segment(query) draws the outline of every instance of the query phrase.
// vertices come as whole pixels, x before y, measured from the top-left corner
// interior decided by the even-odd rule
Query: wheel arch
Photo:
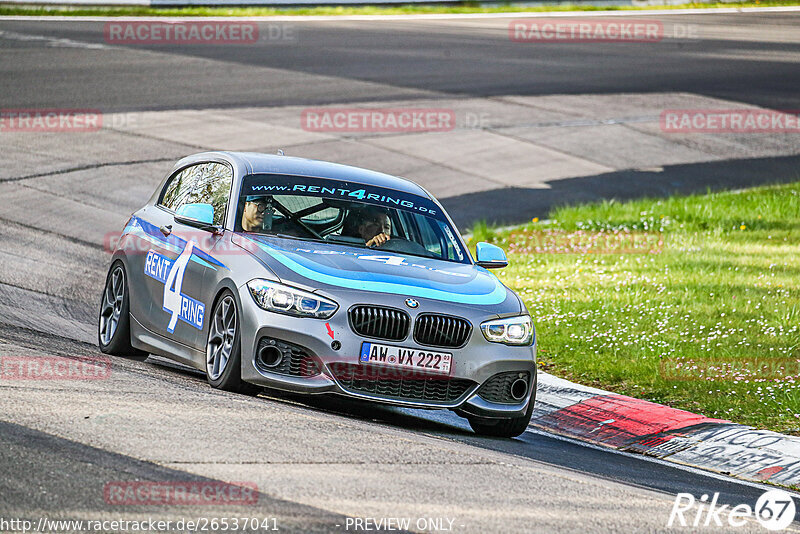
[[[241,311],[242,308],[239,295],[238,288],[231,278],[224,278],[218,282],[217,286],[214,290],[211,308],[212,312],[216,306],[225,290],[229,290],[233,295],[237,305],[237,309]]]
[[[237,313],[238,331],[238,341],[239,349],[238,356],[232,356],[240,360],[235,364],[239,367],[233,371],[226,369],[220,377],[221,382],[217,384],[207,375],[209,381],[213,387],[250,395],[257,394],[261,387],[244,382],[241,378],[241,369],[245,361],[250,361],[244,357],[243,332],[246,323],[243,319],[244,308],[240,299],[239,290],[231,278],[224,278],[219,281],[213,292],[211,315],[206,322],[206,352],[208,346],[208,342],[214,311],[224,294],[228,291],[232,294]]]
[[[239,321],[241,326],[242,302],[241,304],[238,288],[231,278],[224,278],[219,281],[214,289],[212,293],[213,297],[210,302],[210,306],[206,308],[206,318],[203,331],[205,339],[203,350],[205,352],[208,340],[211,323],[213,313],[217,305],[225,290],[229,290],[232,294],[237,307],[237,310],[240,316]],[[241,327],[240,334],[241,336]]]

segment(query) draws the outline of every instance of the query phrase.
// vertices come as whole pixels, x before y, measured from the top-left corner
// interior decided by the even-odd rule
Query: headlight
[[[278,283],[260,279],[254,279],[247,283],[248,288],[256,303],[262,308],[266,310],[289,315],[304,317],[312,317],[322,319],[328,319],[338,310],[338,304],[331,300],[308,292]]]
[[[488,321],[481,323],[481,329],[484,336],[488,341],[513,345],[527,345],[531,343],[533,338],[533,324],[529,315],[526,315]]]

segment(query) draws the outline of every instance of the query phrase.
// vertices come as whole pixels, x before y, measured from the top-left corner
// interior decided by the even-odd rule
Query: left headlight
[[[484,336],[488,341],[513,345],[527,345],[532,343],[534,333],[533,324],[530,316],[526,315],[487,321],[481,324],[481,329]]]
[[[260,279],[254,279],[247,283],[248,288],[255,301],[261,308],[273,312],[302,317],[310,317],[322,319],[329,319],[338,309],[337,303],[329,299],[295,288],[274,282]]]

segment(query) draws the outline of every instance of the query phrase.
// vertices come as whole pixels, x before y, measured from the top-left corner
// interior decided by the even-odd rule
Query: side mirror
[[[498,268],[503,268],[508,265],[508,261],[504,251],[500,248],[489,243],[483,242],[479,242],[476,246],[476,264],[487,269]]]
[[[211,204],[199,203],[193,203],[191,204],[185,204],[179,207],[174,217],[175,221],[186,225],[191,226],[217,234],[222,234],[222,228],[213,224],[214,218],[214,209]]]
[[[211,204],[199,203],[193,203],[180,206],[176,212],[177,215],[187,219],[193,219],[198,222],[207,225],[213,225],[214,213],[214,209]]]

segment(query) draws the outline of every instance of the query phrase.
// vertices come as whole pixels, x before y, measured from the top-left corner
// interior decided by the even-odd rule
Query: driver
[[[264,216],[265,212],[270,204],[268,197],[264,196],[250,195],[245,198],[245,202],[242,219],[242,227],[245,232],[257,232],[263,230]]]
[[[381,208],[371,207],[361,208],[350,212],[344,222],[342,235],[353,237],[359,237],[364,239],[367,247],[376,247],[382,245],[391,239],[391,221],[387,212]]]

